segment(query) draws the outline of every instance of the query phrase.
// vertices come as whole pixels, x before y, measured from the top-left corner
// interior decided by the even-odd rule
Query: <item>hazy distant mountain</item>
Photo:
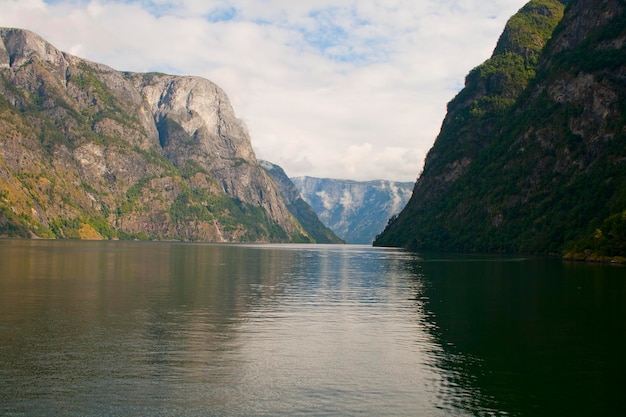
[[[341,238],[349,243],[362,244],[371,244],[375,236],[383,230],[390,217],[400,212],[410,198],[414,182],[396,182],[383,180],[362,182],[346,180],[306,177],[290,178],[304,199],[314,209],[321,221],[331,229]]]
[[[269,173],[277,184],[287,207],[300,223],[311,237],[318,243],[346,243],[341,239],[331,230],[322,223],[313,209],[308,203],[304,201],[297,188],[285,173],[281,167],[267,161],[260,160],[259,162],[264,169]]]
[[[286,207],[276,184],[257,162],[247,131],[236,117],[225,93],[214,83],[198,77],[173,76],[155,73],[126,73],[61,52],[36,34],[25,30],[0,28],[0,236],[103,239],[108,238],[171,239],[212,241],[303,242],[312,241]]]

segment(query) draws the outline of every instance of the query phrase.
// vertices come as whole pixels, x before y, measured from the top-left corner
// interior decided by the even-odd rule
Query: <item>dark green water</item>
[[[259,416],[297,415],[362,416],[626,416],[624,401],[626,362],[626,269],[614,266],[569,264],[553,259],[419,255],[401,251],[360,246],[238,245],[0,240],[0,416],[74,415],[81,416]]]

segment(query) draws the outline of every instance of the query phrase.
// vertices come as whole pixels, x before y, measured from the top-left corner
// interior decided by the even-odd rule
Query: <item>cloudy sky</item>
[[[202,76],[215,82],[226,91],[238,117],[247,125],[257,157],[280,164],[291,177],[303,175],[361,180],[380,179],[414,181],[421,170],[425,156],[435,139],[446,111],[446,104],[462,88],[465,74],[490,56],[508,18],[525,4],[526,0],[104,0],[0,0],[0,26],[27,28],[38,33],[61,50],[125,71],[158,71],[173,74]]]

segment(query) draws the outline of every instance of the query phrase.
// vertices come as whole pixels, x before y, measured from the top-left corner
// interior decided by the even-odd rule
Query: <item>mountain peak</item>
[[[0,28],[0,67],[4,68],[15,67],[20,67],[32,59],[59,65],[66,61],[66,55],[53,46],[43,38],[33,32],[24,29],[12,28]]]
[[[494,55],[498,55],[508,53],[513,53],[521,56],[525,59],[536,59],[543,49],[547,42],[551,38],[556,23],[563,17],[563,2],[550,0],[532,0],[521,8],[516,14],[509,19],[494,51]]]

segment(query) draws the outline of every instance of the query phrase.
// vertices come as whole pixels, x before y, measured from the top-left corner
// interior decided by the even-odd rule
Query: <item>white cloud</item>
[[[421,0],[124,0],[0,0],[0,25],[26,28],[40,34],[61,49],[120,70],[162,72],[203,76],[217,83],[227,92],[238,116],[247,124],[257,156],[281,165],[290,176],[306,175],[364,180],[368,179],[415,180],[421,169],[426,153],[433,143],[445,114],[445,105],[461,87],[466,73],[490,55],[506,21],[527,0]]]

